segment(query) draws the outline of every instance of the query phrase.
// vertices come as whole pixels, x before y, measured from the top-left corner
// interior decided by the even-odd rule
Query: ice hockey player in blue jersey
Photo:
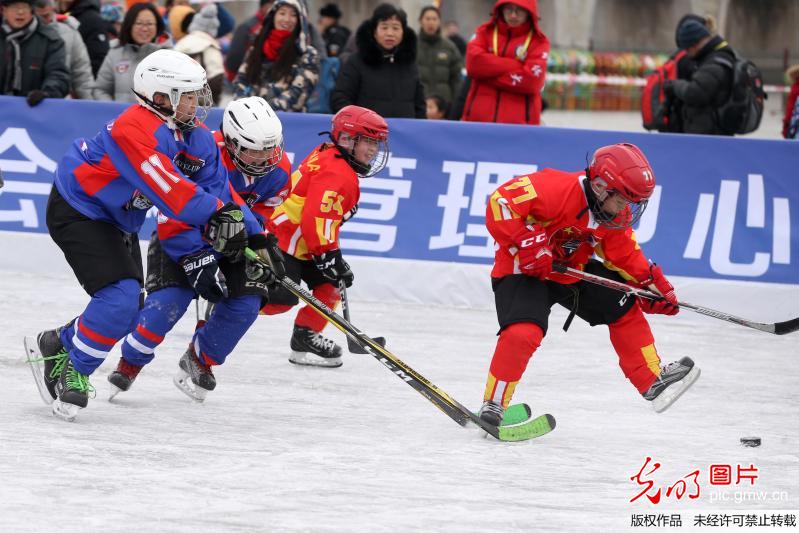
[[[243,210],[233,203],[225,203],[186,178],[178,163],[187,154],[204,161],[203,172],[219,174],[221,165],[211,132],[201,124],[212,101],[204,69],[188,56],[174,51],[160,50],[150,55],[139,64],[134,74],[133,90],[138,101],[91,139],[78,138],[59,163],[46,212],[46,221],[50,235],[62,251],[81,285],[92,298],[84,311],[65,326],[42,332],[35,338],[26,337],[25,346],[41,396],[52,408],[55,415],[70,421],[87,405],[92,388],[88,378],[102,363],[115,344],[133,328],[139,309],[143,275],[137,233],[144,222],[147,211],[153,204],[168,216],[192,225],[205,225],[204,239],[219,253],[239,256],[247,244],[248,238]]]
[[[184,314],[191,301],[199,296],[214,304],[203,327],[199,327],[179,363],[179,369],[174,381],[178,388],[197,401],[203,401],[208,391],[213,390],[217,384],[211,367],[222,364],[255,320],[267,297],[265,282],[272,279],[257,280],[245,270],[256,268],[246,261],[234,263],[216,253],[201,237],[201,229],[172,218],[159,217],[159,225],[149,244],[146,281],[147,297],[134,330],[126,336],[117,368],[107,377],[112,385],[111,398],[129,389],[143,367],[153,359],[155,350]],[[240,196],[262,223],[288,194],[290,164],[283,148],[282,123],[264,99],[250,97],[231,102],[225,109],[221,131],[214,133],[229,180],[220,175],[196,181],[199,186],[223,199]],[[251,236],[261,230],[248,228],[252,248],[262,248],[267,245],[262,236]],[[280,252],[274,243],[272,262],[281,261]]]

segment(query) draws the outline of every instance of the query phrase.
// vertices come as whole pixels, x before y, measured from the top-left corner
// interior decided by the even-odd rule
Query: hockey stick
[[[780,335],[791,333],[799,330],[799,317],[787,321],[772,323],[761,323],[748,320],[716,310],[683,302],[678,302],[678,307],[721,320],[769,333]],[[578,270],[559,264],[553,264],[553,270],[560,273],[585,281],[623,292],[629,295],[655,300],[663,298],[658,294],[631,286],[627,284]]]
[[[427,399],[458,424],[464,426],[471,422],[495,438],[502,441],[522,440],[543,434],[554,428],[555,420],[549,415],[543,415],[515,427],[506,428],[493,426],[485,423],[472,412],[436,386],[397,357],[358,329],[288,277],[284,277],[277,280],[279,284],[323,316],[338,329],[359,344],[362,348],[415,390]],[[248,259],[270,268],[269,263],[247,247],[245,254]]]
[[[346,285],[343,279],[338,281],[338,286],[341,297],[342,309],[344,319],[349,322],[351,321],[350,314],[350,307],[346,289]],[[368,352],[349,336],[347,336],[348,349],[351,353],[364,354]],[[384,347],[386,344],[386,339],[383,337],[373,337],[374,341]]]

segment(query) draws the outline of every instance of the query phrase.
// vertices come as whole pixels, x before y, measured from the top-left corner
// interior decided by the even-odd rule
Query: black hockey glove
[[[285,277],[285,264],[282,252],[279,248],[277,239],[274,235],[261,233],[249,236],[249,247],[258,254],[258,256],[271,266],[268,267],[256,261],[246,258],[245,269],[246,274],[249,280],[259,283],[263,283],[269,286],[273,285],[281,278]]]
[[[248,244],[247,233],[244,222],[244,216],[240,207],[232,203],[228,203],[210,217],[205,228],[204,237],[211,245],[215,251],[221,253],[232,262],[238,262],[243,257],[244,251]]]
[[[212,303],[218,303],[223,299],[228,297],[228,289],[226,283],[225,277],[220,269],[216,259],[212,252],[206,250],[186,256],[180,261],[182,267],[188,278],[190,284],[199,295]]]
[[[348,264],[343,258],[340,250],[336,249],[322,254],[318,256],[313,256],[312,258],[316,267],[322,274],[326,278],[336,283],[340,280],[344,281],[346,287],[350,287],[353,283],[354,279],[354,275]]]
[[[47,97],[47,95],[44,91],[38,90],[33,90],[28,93],[26,98],[26,102],[30,107],[34,107],[38,105],[41,101]]]
[[[353,208],[351,209],[346,213],[344,213],[342,220],[342,225],[348,221],[357,213],[358,209],[358,204],[355,204]]]

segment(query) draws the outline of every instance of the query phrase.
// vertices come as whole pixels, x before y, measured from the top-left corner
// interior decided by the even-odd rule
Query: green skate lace
[[[68,355],[67,352],[62,350],[62,351],[52,356],[42,357],[41,361],[51,360],[55,360],[55,363],[49,377],[52,379],[57,379],[60,375],[68,359]]]
[[[93,394],[95,391],[89,380],[89,376],[82,374],[76,370],[70,365],[67,371],[66,382],[68,388],[79,391]]]

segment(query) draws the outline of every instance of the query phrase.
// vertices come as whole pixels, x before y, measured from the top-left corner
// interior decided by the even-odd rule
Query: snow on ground
[[[0,278],[0,377],[0,530],[5,532],[78,531],[240,532],[249,531],[619,531],[629,529],[632,513],[682,513],[683,531],[690,531],[694,513],[799,509],[799,433],[797,429],[796,336],[778,337],[684,313],[676,318],[655,317],[652,322],[661,353],[670,360],[691,354],[703,370],[701,379],[670,411],[656,416],[621,375],[604,328],[591,328],[577,320],[567,335],[560,330],[566,312],[555,311],[550,332],[517,390],[516,399],[558,418],[555,432],[527,443],[505,444],[481,438],[476,430],[462,429],[368,355],[347,355],[344,367],[335,370],[297,367],[286,362],[292,315],[261,318],[217,374],[219,385],[203,405],[194,404],[171,384],[171,378],[193,328],[194,309],[187,314],[128,393],[109,404],[107,376],[119,356],[118,348],[92,379],[98,395],[72,424],[55,419],[40,399],[23,355],[22,337],[65,322],[84,307],[87,298],[70,276],[4,272]],[[387,336],[389,348],[400,358],[463,403],[478,408],[495,339],[496,320],[492,311],[353,301],[353,322],[369,334]],[[710,486],[707,476],[709,464],[755,465],[759,476],[754,486]],[[644,489],[630,480],[650,456],[663,466],[647,477],[664,491],[660,505],[628,501]],[[698,468],[701,495],[696,500],[665,498],[666,488]],[[762,436],[762,448],[742,448],[740,436]]]

